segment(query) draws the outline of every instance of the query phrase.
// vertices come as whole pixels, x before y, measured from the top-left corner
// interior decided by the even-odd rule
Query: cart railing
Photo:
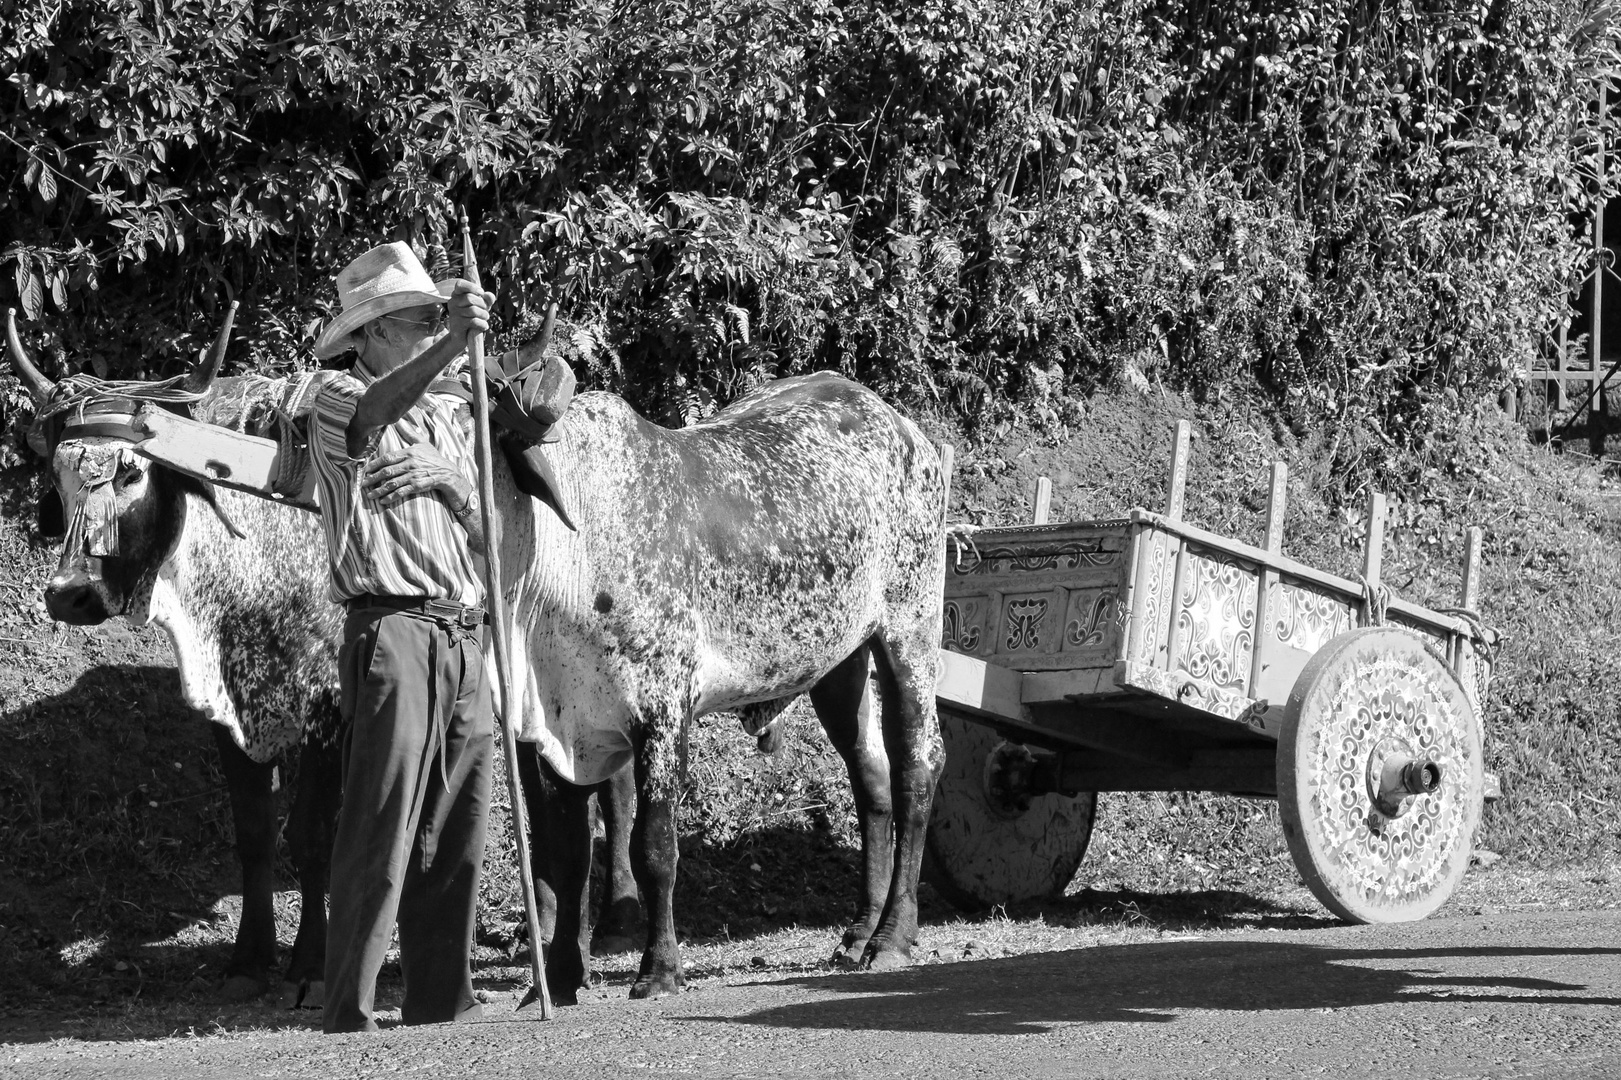
[[[964,711],[1011,720],[1021,714],[1004,706],[1086,700],[1101,705],[1120,695],[1149,695],[1275,737],[1288,691],[1312,654],[1334,636],[1359,626],[1393,623],[1416,633],[1457,675],[1480,712],[1490,671],[1491,637],[1473,611],[1479,590],[1481,530],[1468,529],[1458,609],[1442,612],[1390,595],[1380,582],[1385,515],[1383,495],[1371,496],[1360,582],[1312,567],[1282,553],[1288,469],[1280,462],[1273,465],[1263,545],[1232,540],[1182,519],[1191,429],[1184,421],[1176,428],[1166,512],[1133,509],[1125,519],[1045,525],[1051,485],[1038,482],[1032,525],[969,530],[972,545],[947,568],[942,701],[960,693]],[[1011,669],[1009,678],[982,666]]]

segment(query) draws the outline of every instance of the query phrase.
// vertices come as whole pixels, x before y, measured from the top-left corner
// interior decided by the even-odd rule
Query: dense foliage
[[[226,296],[244,300],[246,348],[233,361],[276,371],[312,362],[302,345],[332,303],[331,274],[358,248],[382,238],[446,242],[455,205],[467,204],[506,328],[522,334],[548,299],[559,299],[583,373],[673,420],[703,413],[766,377],[834,365],[901,399],[936,400],[989,420],[1018,400],[1044,418],[1104,379],[1150,375],[1208,392],[1245,373],[1262,378],[1298,420],[1331,419],[1347,437],[1341,457],[1363,463],[1445,419],[1457,397],[1491,394],[1545,344],[1587,262],[1579,224],[1599,191],[1597,85],[1617,67],[1611,11],[1593,0],[1221,0],[670,0],[428,4],[413,0],[9,0],[0,21],[0,289],[14,289],[34,343],[58,364],[123,375],[172,369],[211,334]]]

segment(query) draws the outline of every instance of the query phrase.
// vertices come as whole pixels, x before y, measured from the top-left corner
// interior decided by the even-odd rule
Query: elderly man
[[[469,335],[487,330],[489,295],[467,281],[433,282],[407,244],[375,246],[346,267],[336,278],[343,311],[319,336],[314,351],[324,359],[354,350],[352,374],[338,375],[323,385],[310,418],[310,451],[319,480],[321,513],[329,550],[331,598],[348,608],[339,662],[341,705],[349,726],[344,755],[344,794],[332,859],[330,925],[325,967],[324,1029],[328,1032],[374,1030],[375,983],[397,918],[405,992],[401,1018],[407,1025],[469,1019],[481,1011],[471,986],[470,959],[491,782],[493,723],[482,652],[484,592],[480,564],[484,543],[478,510],[470,420],[462,399],[437,392],[433,383],[463,350]]]

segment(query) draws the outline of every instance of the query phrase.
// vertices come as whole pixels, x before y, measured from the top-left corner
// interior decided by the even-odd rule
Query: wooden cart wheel
[[[1277,752],[1277,780],[1281,819],[1293,860],[1314,895],[1338,916],[1359,923],[1403,922],[1424,918],[1442,905],[1466,871],[1483,804],[1482,747],[1473,705],[1456,677],[1413,633],[1393,627],[1373,627],[1342,634],[1316,653],[1299,674],[1287,702]]]
[[[1050,794],[1030,797],[1023,812],[987,795],[986,766],[991,754],[1004,740],[992,729],[942,709],[940,717],[947,758],[936,794],[926,840],[925,876],[952,903],[967,910],[1062,895],[1084,857],[1090,839],[1096,805],[1095,792],[1072,797]]]

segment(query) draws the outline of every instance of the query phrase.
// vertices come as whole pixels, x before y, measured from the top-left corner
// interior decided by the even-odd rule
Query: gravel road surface
[[[15,1043],[0,1050],[0,1072],[36,1080],[51,1077],[476,1077],[486,1080],[684,1075],[711,1077],[1395,1077],[1621,1077],[1621,910],[1491,914],[1402,925],[1220,934],[920,967],[894,974],[813,976],[766,983],[706,987],[659,1003],[603,1001],[562,1010],[553,1024],[510,1019],[511,996],[495,994],[482,1023],[327,1038],[305,1029],[138,1041]]]

